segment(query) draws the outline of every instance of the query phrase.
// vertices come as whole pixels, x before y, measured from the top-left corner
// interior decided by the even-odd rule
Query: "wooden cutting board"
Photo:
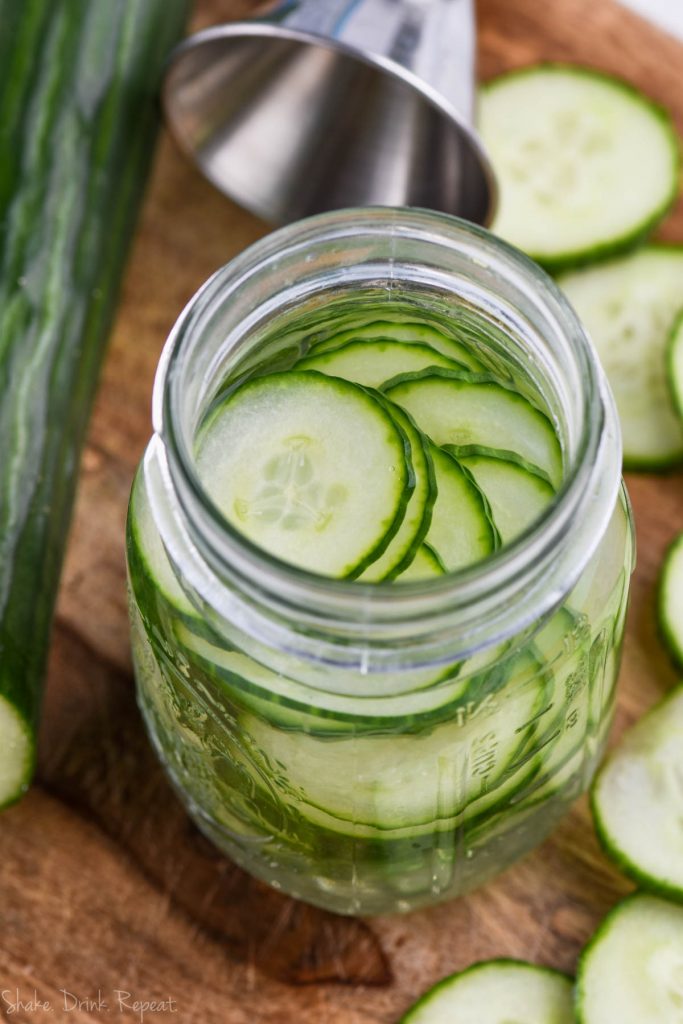
[[[606,861],[596,844],[584,800],[540,849],[477,894],[429,911],[366,922],[336,917],[287,899],[249,878],[214,851],[193,829],[164,780],[142,732],[134,701],[127,636],[123,536],[125,509],[132,475],[150,430],[150,389],[161,346],[181,307],[207,275],[265,232],[263,225],[212,190],[164,138],[127,277],[121,308],[91,428],[57,616],[47,689],[39,780],[23,802],[0,817],[0,992],[0,1018],[19,1022],[141,1020],[134,1002],[158,1004],[142,1013],[145,1021],[211,1024],[389,1024],[435,980],[480,958],[512,955],[573,971],[578,951],[608,908],[631,887]],[[683,47],[607,0],[479,0],[481,76],[542,59],[568,59],[617,72],[671,107],[683,129]],[[628,482],[635,510],[639,548],[615,736],[674,682],[676,676],[657,639],[652,597],[661,558],[668,540],[683,527],[683,473],[666,476],[631,476]],[[196,27],[246,13],[249,3],[199,0]],[[683,212],[680,207],[662,231],[667,238],[683,240]]]

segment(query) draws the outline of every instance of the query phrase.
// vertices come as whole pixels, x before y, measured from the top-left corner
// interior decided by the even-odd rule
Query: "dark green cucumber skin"
[[[491,966],[518,967],[536,972],[541,972],[573,982],[572,976],[556,969],[510,958],[495,958],[491,960],[478,962],[463,970],[452,974],[444,978],[425,993],[408,1011],[400,1020],[398,1024],[411,1024],[417,1011],[424,1009],[438,992],[449,987],[463,977],[471,975]]]
[[[545,268],[552,276],[626,253],[648,239],[677,201],[680,186],[679,182],[682,166],[681,147],[676,128],[670,113],[666,108],[623,79],[600,70],[559,61],[545,61],[505,72],[482,85],[482,90],[490,90],[513,77],[532,75],[539,70],[569,72],[605,82],[643,103],[660,122],[670,139],[673,169],[671,190],[657,209],[653,211],[649,219],[633,229],[610,241],[552,256],[526,253],[535,261]]]
[[[79,458],[125,260],[150,163],[159,119],[157,93],[167,53],[182,34],[189,8],[188,0],[49,0],[0,0],[0,346],[0,694],[14,706],[34,735],[37,724],[50,628],[73,500]]]

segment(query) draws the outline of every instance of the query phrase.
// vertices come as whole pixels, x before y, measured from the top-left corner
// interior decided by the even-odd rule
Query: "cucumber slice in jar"
[[[292,678],[240,651],[230,649],[202,636],[182,622],[176,627],[176,638],[187,661],[217,682],[222,690],[232,691],[236,705],[244,705],[272,724],[295,732],[325,735],[344,733],[348,736],[364,732],[371,735],[400,727],[405,733],[416,732],[461,716],[456,709],[470,686],[470,680],[459,678],[458,665],[432,667],[401,674],[382,673],[377,675],[376,695],[327,691],[322,691],[308,681]]]
[[[437,489],[432,459],[427,439],[417,430],[410,416],[398,407],[386,401],[386,409],[408,439],[411,451],[411,460],[414,477],[414,486],[401,524],[388,546],[357,578],[363,582],[374,582],[393,579],[411,564],[429,529],[432,518],[433,508],[437,495]]]
[[[163,600],[185,619],[199,620],[199,614],[183,590],[173,570],[152,515],[144,477],[144,470],[141,464],[136,474],[132,489],[128,517],[128,558],[134,591],[150,582]]]
[[[677,1024],[681,1016],[681,976],[683,972],[683,908],[651,895],[637,893],[620,902],[606,918],[582,954],[577,977],[577,1013],[579,1024]]]
[[[469,446],[474,445],[497,449],[513,448],[516,454],[545,472],[556,487],[562,479],[562,454],[558,438],[548,417],[521,395],[501,385],[488,375],[442,370],[428,370],[420,373],[408,374],[391,381],[382,389],[389,399],[409,412],[418,426],[437,445]]]
[[[538,674],[537,665],[524,662],[511,665],[515,677],[505,693],[505,713],[493,715],[495,699],[490,709],[486,694],[468,690],[462,685],[459,701],[448,720],[418,732],[386,735],[357,732],[344,736],[329,738],[282,730],[248,714],[243,717],[242,725],[253,750],[260,750],[271,766],[275,765],[283,798],[294,801],[300,813],[310,820],[342,833],[388,838],[409,837],[440,828],[453,829],[453,819],[478,798],[497,787],[510,764],[516,764],[546,698],[547,682],[544,674]],[[468,712],[467,695],[473,698]],[[503,673],[501,684],[509,678]]]
[[[492,553],[498,545],[498,538],[485,499],[476,484],[452,457],[432,444],[429,449],[436,480],[436,496],[426,541],[440,563],[449,572],[482,560]]]
[[[446,571],[438,556],[428,543],[423,543],[417,551],[412,561],[395,579],[399,582],[409,582],[437,577],[443,575]]]
[[[671,653],[679,665],[683,666],[683,532],[673,542],[666,553],[660,576],[658,599],[659,624],[662,634]]]
[[[439,982],[402,1018],[401,1024],[574,1024],[573,981],[559,971],[514,960],[499,959],[476,964]]]
[[[543,64],[505,74],[486,85],[480,93],[479,126],[500,182],[500,204],[492,230],[552,270],[586,261],[623,249],[648,234],[666,213],[678,193],[680,161],[676,131],[667,112],[621,80],[587,68]]]
[[[552,484],[547,472],[525,459],[515,452],[508,449],[494,448],[476,444],[461,445],[451,444],[442,447],[461,462],[470,458],[481,458],[502,460],[508,463],[512,463],[532,476],[540,478],[548,484]]]
[[[452,369],[465,369],[464,364],[456,362],[426,345],[418,344],[406,344],[400,341],[354,340],[330,351],[305,358],[296,364],[296,369],[301,371],[312,369],[326,374],[343,378],[368,387],[378,387],[391,378],[402,373],[422,370],[431,366],[439,366]]]
[[[538,716],[537,725],[526,754],[536,754],[541,760],[541,767],[532,787],[512,801],[519,809],[539,802],[567,785],[568,778],[574,777],[582,786],[586,767],[590,763],[591,751],[587,742],[589,727],[589,701],[587,691],[589,680],[588,663],[590,647],[590,630],[585,620],[573,614],[565,607],[560,607],[534,637],[532,650],[544,665],[550,684],[544,704]],[[571,764],[569,777],[566,769]]]
[[[535,787],[537,778],[544,766],[544,743],[540,740],[544,731],[544,718],[552,686],[552,676],[544,662],[533,651],[526,649],[515,657],[508,678],[511,686],[523,686],[536,685],[538,694],[533,716],[528,719],[519,730],[520,743],[499,774],[490,773],[484,777],[478,791],[471,793],[462,815],[462,822],[467,825],[467,833],[476,835],[478,830],[485,842],[487,827],[493,815],[505,815],[508,809],[523,799],[530,789]],[[503,693],[502,700],[507,699]]]
[[[415,321],[387,319],[349,328],[315,344],[310,351],[311,355],[339,348],[346,343],[362,338],[373,341],[397,341],[408,345],[415,344],[428,346],[437,352],[473,370],[483,369],[483,364],[468,345],[445,334],[430,325]]]
[[[501,540],[505,544],[517,537],[539,518],[553,500],[555,492],[547,480],[518,463],[493,453],[489,455],[473,455],[459,458],[459,462],[473,477],[477,485],[487,499],[493,520]]]
[[[625,469],[647,469],[666,468],[683,459],[683,426],[674,405],[667,377],[666,348],[672,325],[683,300],[683,246],[663,245],[649,246],[625,257],[562,276],[558,282],[581,318],[592,339],[612,387],[621,421]]]
[[[214,502],[236,529],[273,556],[307,570],[332,577],[356,576],[383,553],[402,523],[415,480],[406,457],[409,447],[406,437],[380,402],[355,384],[314,372],[288,371],[254,379],[230,394],[202,428],[196,451],[197,472]]]
[[[683,684],[679,686],[629,730],[602,767],[592,789],[592,805],[597,833],[605,849],[624,872],[645,887],[678,900],[683,900],[683,737]]]
[[[394,577],[409,565],[425,537],[431,521],[432,509],[436,496],[436,486],[428,442],[417,428],[408,414],[376,392],[374,396],[383,406],[406,436],[410,449],[415,484],[402,523],[386,549],[361,573],[359,579],[365,582],[376,582]],[[434,360],[442,359],[442,364],[454,365],[450,361],[428,349],[426,358],[420,355],[421,346],[406,346],[399,343],[360,342],[348,344],[328,355],[302,360],[297,366],[298,371],[313,370],[348,380],[367,387],[372,387],[392,375],[393,369],[413,365],[431,365]],[[412,349],[417,353],[417,361],[405,360],[403,356]]]
[[[683,310],[676,317],[669,337],[667,349],[668,365],[668,377],[675,408],[679,416],[683,420]]]

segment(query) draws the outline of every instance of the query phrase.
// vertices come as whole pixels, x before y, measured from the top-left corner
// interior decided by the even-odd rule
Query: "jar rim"
[[[621,475],[620,437],[613,400],[594,349],[575,312],[552,279],[535,263],[487,230],[443,213],[410,208],[369,207],[322,214],[287,226],[265,236],[216,272],[190,301],[178,319],[165,346],[155,380],[153,404],[154,425],[182,511],[199,529],[200,550],[220,578],[239,579],[251,594],[273,609],[314,610],[310,623],[319,624],[333,618],[360,627],[396,626],[411,620],[444,616],[465,635],[473,630],[477,618],[504,602],[509,604],[499,636],[514,633],[560,602],[578,577],[599,542],[615,504]],[[228,522],[209,496],[196,471],[190,445],[179,425],[187,356],[205,314],[247,284],[272,261],[307,248],[316,240],[342,240],[365,233],[375,235],[398,233],[471,254],[513,282],[520,281],[538,291],[543,307],[560,327],[583,384],[580,437],[555,499],[525,532],[480,562],[437,578],[397,585],[333,579],[285,563],[252,543]],[[566,545],[579,526],[582,540],[565,560],[562,588],[556,578],[553,587],[543,570]],[[590,507],[598,473],[602,473],[600,510]],[[535,600],[514,607],[521,593],[534,590]],[[587,515],[595,520],[594,537],[585,529]],[[603,464],[606,445],[612,453],[607,470]]]

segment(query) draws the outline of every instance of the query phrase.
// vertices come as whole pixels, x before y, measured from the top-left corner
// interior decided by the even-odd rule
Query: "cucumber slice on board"
[[[12,702],[0,695],[0,808],[13,802],[23,794],[33,773],[34,752],[32,730]]]
[[[445,356],[468,367],[472,370],[480,370],[484,365],[465,343],[452,338],[431,326],[417,321],[401,320],[382,320],[349,328],[315,344],[311,349],[310,354],[317,354],[337,348],[349,342],[360,338],[379,341],[396,341],[408,344],[426,345]]]
[[[487,499],[495,525],[503,543],[507,543],[525,531],[532,523],[538,519],[554,498],[554,489],[544,478],[526,469],[518,463],[507,460],[503,457],[478,455],[458,459],[460,463],[473,477],[477,485]]]
[[[410,413],[418,426],[438,445],[481,446],[500,449],[513,448],[516,453],[548,474],[554,485],[558,485],[562,477],[562,454],[557,436],[549,419],[521,395],[504,387],[488,376],[447,370],[428,370],[420,373],[403,375],[382,388],[387,397]]]
[[[683,717],[683,684],[678,686],[629,730],[602,767],[592,789],[592,805],[597,833],[606,850],[624,872],[643,886],[678,900],[683,900]],[[683,954],[680,967],[683,972]]]
[[[257,378],[236,390],[214,411],[202,430],[196,453],[197,471],[212,499],[235,528],[272,555],[301,568],[332,577],[355,576],[383,553],[402,522],[415,480],[407,461],[408,441],[384,407],[365,390],[352,383],[313,372],[288,371]]]
[[[446,571],[453,571],[475,562],[480,562],[493,552],[498,545],[498,538],[485,499],[476,484],[452,457],[432,444],[429,449],[436,479],[437,496],[432,511],[431,522],[426,537],[426,541]]]
[[[478,963],[464,971],[446,978],[433,987],[402,1019],[401,1024],[574,1024],[573,983],[569,977],[555,970],[519,961],[501,959]]]
[[[674,405],[667,377],[666,348],[672,325],[683,303],[683,245],[651,245],[630,255],[593,267],[563,275],[558,282],[581,318],[594,343],[614,393],[622,427],[625,467],[629,469],[651,469],[664,468],[683,459],[683,427]]]
[[[675,128],[667,112],[621,80],[586,68],[546,63],[505,74],[486,85],[480,93],[479,126],[500,183],[500,203],[493,230],[549,268],[556,269],[617,252],[647,235],[666,213],[678,194],[680,165],[679,146]]]
[[[658,596],[658,611],[660,628],[666,643],[675,660],[683,667],[683,532],[670,546],[665,556],[661,572]]]
[[[669,338],[667,354],[668,358],[668,375],[675,408],[679,415],[683,420],[683,309],[675,319]]]
[[[681,973],[683,969],[683,908],[651,895],[636,893],[622,901],[611,911],[581,955],[577,979],[577,1013],[579,1024],[676,1024],[681,1018]]]
[[[343,378],[368,387],[377,387],[398,374],[422,370],[431,366],[439,366],[452,369],[467,369],[464,365],[449,358],[424,344],[406,344],[400,341],[390,341],[356,340],[324,353],[307,357],[296,364],[296,370],[316,370],[322,373]]]

